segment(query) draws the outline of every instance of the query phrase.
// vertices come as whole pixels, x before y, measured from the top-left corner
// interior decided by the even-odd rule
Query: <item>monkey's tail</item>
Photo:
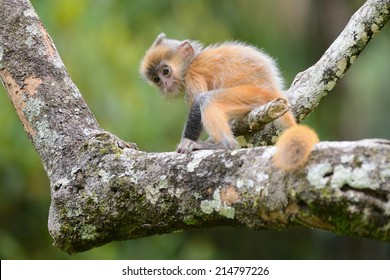
[[[314,145],[320,141],[315,131],[308,127],[304,125],[294,125],[283,132],[283,133],[279,138],[276,144],[277,149],[273,159],[275,166],[283,170],[288,172],[292,172],[298,169],[304,165],[307,161]]]

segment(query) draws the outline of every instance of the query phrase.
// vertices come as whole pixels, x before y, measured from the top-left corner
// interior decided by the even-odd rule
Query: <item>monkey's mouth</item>
[[[180,85],[176,82],[172,82],[164,85],[163,92],[166,95],[176,95],[180,90]]]

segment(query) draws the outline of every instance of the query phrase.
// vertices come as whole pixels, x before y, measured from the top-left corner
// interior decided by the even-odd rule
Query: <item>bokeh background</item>
[[[139,148],[146,151],[170,151],[175,149],[185,120],[186,110],[183,100],[163,100],[157,91],[143,81],[138,72],[139,61],[158,33],[164,32],[170,37],[181,39],[195,39],[207,44],[234,39],[247,42],[262,48],[276,58],[288,86],[296,75],[316,62],[341,31],[353,13],[363,4],[363,0],[294,0],[259,1],[255,0],[171,1],[133,0],[34,0],[32,3],[50,34],[67,68],[102,127],[126,140],[138,143]],[[264,259],[390,259],[390,243],[357,238],[343,237],[325,231],[302,229],[257,232],[238,228],[220,228],[177,233],[112,243],[71,257],[53,246],[47,228],[47,219],[50,200],[48,180],[39,159],[27,137],[2,87],[0,89],[0,259]],[[366,48],[345,76],[306,121],[317,130],[322,140],[355,140],[365,138],[390,138],[390,24],[388,24]]]

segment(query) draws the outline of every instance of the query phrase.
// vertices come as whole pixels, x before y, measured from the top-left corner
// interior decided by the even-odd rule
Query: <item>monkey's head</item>
[[[173,96],[179,95],[183,89],[183,81],[186,70],[196,53],[192,45],[189,41],[179,41],[166,38],[165,34],[161,33],[155,40],[151,47],[147,51],[141,63],[140,71],[142,76],[151,84],[158,87],[163,94]]]

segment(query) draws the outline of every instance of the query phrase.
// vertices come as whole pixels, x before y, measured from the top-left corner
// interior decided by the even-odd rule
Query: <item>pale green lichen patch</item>
[[[81,208],[72,206],[70,203],[65,203],[65,205],[63,209],[66,211],[65,216],[69,218],[78,217],[82,215],[83,214],[83,210]]]
[[[199,165],[202,160],[213,154],[213,151],[209,150],[200,150],[202,151],[197,151],[193,156],[193,160],[187,164],[187,168],[188,172],[194,172],[195,170]]]
[[[374,35],[379,32],[380,29],[378,25],[374,23],[374,24],[371,25],[371,31],[372,31]]]
[[[182,197],[182,196],[184,192],[185,191],[181,188],[176,188],[174,192],[175,197],[179,198]],[[197,194],[198,196],[199,194],[197,193],[192,194],[194,195],[195,198]]]
[[[352,55],[350,58],[350,61],[349,61],[351,65],[354,63],[357,57],[356,55]]]
[[[103,178],[102,179],[102,182],[107,183],[110,181],[110,175],[104,170],[100,170],[98,173],[99,177]]]
[[[168,187],[168,181],[166,175],[162,175],[161,177],[160,175],[159,188],[162,189],[167,189]]]
[[[40,115],[41,111],[41,110],[44,106],[44,103],[38,98],[33,98],[29,100],[26,103],[26,105],[23,111],[28,120],[33,120],[38,116]]]
[[[40,31],[37,25],[33,24],[26,27],[26,31],[32,36],[28,36],[25,42],[28,47],[31,48],[35,43],[34,37],[39,36],[37,35],[41,32]]]
[[[255,186],[255,182],[254,180],[250,178],[245,178],[246,177],[242,178],[238,178],[236,182],[236,186],[238,189],[245,188],[253,188]]]
[[[246,175],[241,177],[241,176],[236,179],[234,184],[233,184],[237,189],[241,189],[240,193],[242,191],[246,192],[246,191],[242,189],[255,189],[255,192],[258,193],[263,189],[264,189],[267,184],[269,181],[269,174],[260,171],[255,169],[248,168],[248,169],[245,174]],[[270,154],[269,150],[276,150],[273,148],[266,148],[262,156],[262,159],[264,159],[264,161],[269,161],[273,153],[271,152]],[[265,156],[264,154],[265,152],[266,154]]]
[[[84,225],[80,230],[80,235],[81,239],[86,240],[95,240],[98,235],[98,233],[96,231],[96,227],[92,225]]]
[[[158,184],[159,191],[166,190],[168,194],[174,197],[179,198],[180,198],[183,192],[183,189],[179,188],[175,188],[170,186],[169,181],[166,175],[161,175]]]
[[[218,202],[217,202],[213,200],[204,200],[200,202],[200,207],[203,213],[207,214],[211,214],[215,210],[217,209],[219,205]]]
[[[315,187],[318,188],[324,188],[328,182],[330,177],[326,176],[331,173],[333,170],[332,164],[328,163],[323,163],[321,164],[317,164],[309,167],[307,178],[310,184]]]
[[[223,216],[227,218],[232,219],[233,219],[235,215],[235,209],[232,207],[227,206],[225,207],[221,207],[220,211],[218,212]]]
[[[360,38],[365,45],[367,41],[368,41],[369,37],[367,33],[366,32],[362,32],[361,38]]]
[[[68,186],[68,185],[70,181],[70,180],[66,178],[62,178],[58,180],[54,183],[54,187],[57,188],[59,188]]]
[[[214,191],[213,195],[213,199],[211,200],[205,200],[201,201],[200,206],[201,209],[203,213],[207,214],[211,214],[215,211],[219,213],[221,215],[227,218],[232,219],[235,217],[235,208],[234,208],[230,206],[226,205],[226,203],[222,201],[220,193],[221,189],[222,188],[218,188]]]
[[[39,27],[37,25],[33,24],[30,24],[32,25],[28,25],[26,28],[26,31],[31,34],[35,36],[37,36],[40,32]]]
[[[340,60],[337,64],[338,71],[337,69],[336,74],[337,77],[341,77],[345,72],[347,68],[347,58],[344,58]]]
[[[37,122],[35,123],[37,134],[35,140],[39,142],[40,141],[44,142],[47,146],[52,147],[56,147],[57,140],[61,137],[60,136],[56,130],[51,129],[45,115],[44,114],[42,122]]]
[[[326,85],[326,89],[327,91],[331,91],[334,87],[336,85],[337,81],[333,80],[329,80],[331,81],[328,81]]]
[[[99,200],[99,197],[94,189],[92,189],[88,188],[85,193],[85,196],[88,197],[89,201],[94,203],[97,204],[98,204]]]
[[[159,201],[160,193],[159,188],[156,188],[152,186],[149,186],[145,188],[146,198],[150,203],[154,205]]]
[[[372,165],[364,164],[360,167],[352,169],[351,167],[344,167],[343,165],[339,165],[334,168],[334,173],[332,177],[331,184],[332,188],[340,188],[345,185],[349,185],[351,187],[359,189],[365,189],[363,188],[371,189],[375,190],[379,188],[379,183],[373,178],[371,178],[370,173],[373,169]]]
[[[257,172],[256,177],[258,182],[267,182],[269,179],[269,174],[261,172]]]
[[[345,164],[350,163],[352,163],[354,159],[354,154],[348,154],[346,155],[342,155],[341,158],[341,162]]]
[[[31,17],[36,18],[36,14],[34,10],[30,8],[26,9],[23,13],[23,15],[27,17]]]
[[[380,176],[382,180],[382,181],[386,179],[384,178],[390,177],[390,169],[384,169],[380,171]]]
[[[257,184],[255,184],[255,189],[256,193],[259,193],[265,189],[266,189],[265,186],[269,180],[269,175],[265,173],[261,172],[258,172],[256,176],[257,182]]]

